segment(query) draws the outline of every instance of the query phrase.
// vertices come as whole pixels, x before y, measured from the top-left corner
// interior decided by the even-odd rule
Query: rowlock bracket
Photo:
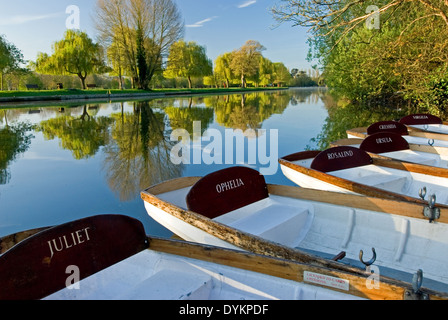
[[[435,207],[436,199],[436,195],[434,194],[429,198],[428,205],[428,206],[424,208],[423,212],[424,216],[428,218],[430,223],[440,218],[440,208]],[[419,194],[420,198],[424,200],[426,193],[426,187],[422,187],[424,188],[420,189]]]
[[[414,276],[413,275],[412,285],[412,289],[406,290],[404,294],[404,300],[429,300],[429,296],[428,294],[421,291],[421,287],[423,280],[423,272],[420,268]]]

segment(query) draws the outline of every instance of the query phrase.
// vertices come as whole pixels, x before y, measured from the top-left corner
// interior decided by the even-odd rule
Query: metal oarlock
[[[376,260],[376,253],[375,248],[372,248],[373,256],[368,262],[365,262],[363,259],[363,250],[360,250],[359,256],[359,260],[367,267],[368,267],[373,264]]]
[[[424,208],[424,216],[428,218],[430,223],[431,223],[435,220],[440,218],[440,208],[436,208],[435,205],[436,200],[436,196],[435,194],[431,196],[428,202],[428,206]]]
[[[431,195],[428,201],[428,206],[424,208],[423,212],[424,216],[428,218],[430,223],[431,223],[435,220],[440,218],[440,208],[436,208],[435,206],[436,200],[436,195],[434,194],[432,195]],[[426,187],[424,187],[419,190],[419,195],[422,200],[425,200],[425,198],[427,191]]]
[[[425,200],[425,198],[427,191],[426,187],[424,187],[420,189],[419,192],[419,197],[423,200]]]

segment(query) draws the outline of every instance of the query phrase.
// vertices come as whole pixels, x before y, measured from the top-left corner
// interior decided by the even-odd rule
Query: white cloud
[[[210,22],[211,21],[216,18],[218,17],[216,16],[212,16],[214,17],[207,18],[203,20],[196,22],[193,24],[187,25],[184,27],[192,28],[199,27],[203,27],[204,23]]]
[[[256,0],[250,0],[246,1],[243,3],[239,5],[238,4],[238,8],[243,8],[247,7],[256,3]]]
[[[0,25],[6,26],[7,25],[18,25],[23,24],[34,21],[43,20],[51,18],[61,15],[65,13],[60,12],[62,13],[55,13],[44,15],[18,15],[7,18],[0,19]]]

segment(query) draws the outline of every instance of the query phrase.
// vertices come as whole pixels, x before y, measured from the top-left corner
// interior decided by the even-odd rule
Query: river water
[[[201,176],[225,167],[236,165],[249,166],[263,173],[268,183],[295,185],[284,177],[277,163],[278,157],[307,149],[319,148],[314,140],[321,134],[328,118],[327,94],[324,89],[294,89],[243,94],[188,96],[129,101],[91,102],[46,105],[42,104],[0,107],[0,237],[23,230],[54,225],[97,214],[123,214],[140,219],[149,235],[165,237],[172,236],[170,232],[152,220],[147,214],[140,196],[140,190],[168,179],[185,176]]]

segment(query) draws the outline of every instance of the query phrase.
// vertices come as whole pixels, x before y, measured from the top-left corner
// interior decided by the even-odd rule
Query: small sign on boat
[[[304,281],[307,282],[311,283],[325,286],[335,288],[340,290],[349,291],[349,280],[339,278],[326,275],[307,271],[304,271]]]

